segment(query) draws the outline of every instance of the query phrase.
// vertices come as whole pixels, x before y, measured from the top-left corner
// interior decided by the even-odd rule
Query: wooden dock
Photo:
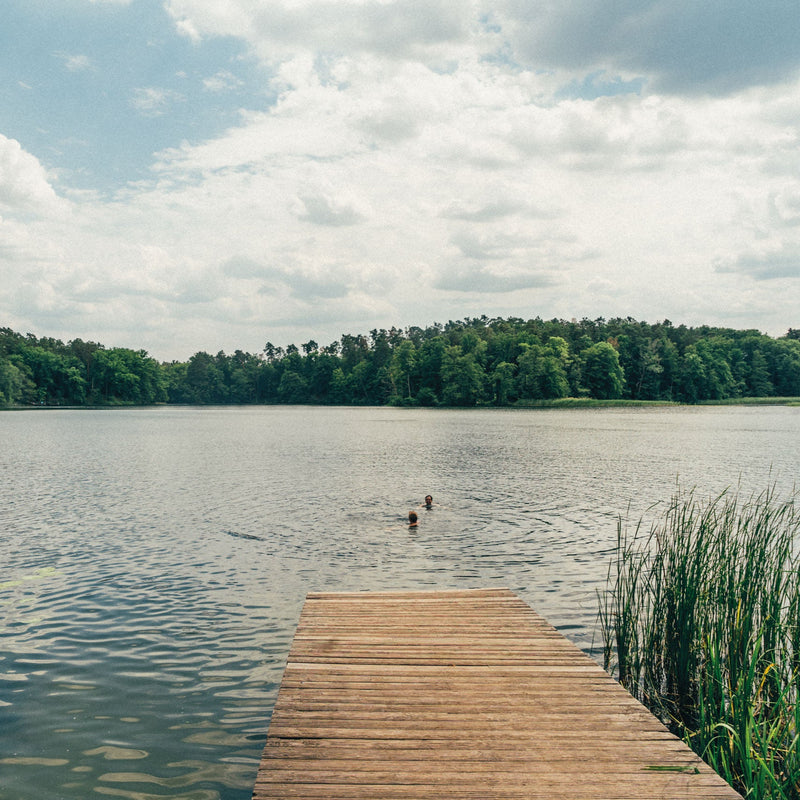
[[[277,699],[253,795],[253,799],[362,800],[514,799],[635,800],[675,799],[741,800],[740,796],[599,667],[507,589],[438,592],[314,593],[307,596]]]

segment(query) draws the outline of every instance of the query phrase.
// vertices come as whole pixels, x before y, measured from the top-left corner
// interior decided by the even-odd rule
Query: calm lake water
[[[562,410],[426,410],[269,407],[265,408],[166,408],[102,411],[19,411],[0,416],[0,800],[76,800],[101,796],[136,799],[249,800],[277,689],[305,594],[309,591],[507,586],[516,592],[587,652],[595,645],[596,591],[603,586],[619,514],[635,520],[669,499],[678,483],[705,496],[739,484],[746,495],[774,483],[788,496],[800,468],[800,408],[759,407]],[[409,530],[405,516],[431,492],[435,507],[420,512],[419,529]]]

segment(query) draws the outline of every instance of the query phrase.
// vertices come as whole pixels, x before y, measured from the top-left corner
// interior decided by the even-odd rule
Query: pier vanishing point
[[[277,698],[253,795],[254,800],[462,800],[657,800],[742,800],[738,794],[601,668],[507,589],[456,591],[312,593],[307,596]]]

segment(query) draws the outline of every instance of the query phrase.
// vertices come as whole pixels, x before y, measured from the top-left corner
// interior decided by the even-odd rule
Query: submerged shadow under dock
[[[307,596],[277,698],[253,795],[254,800],[305,798],[309,800],[515,799],[630,800],[678,799],[741,800],[739,795],[601,668],[506,588],[458,591],[312,593]]]

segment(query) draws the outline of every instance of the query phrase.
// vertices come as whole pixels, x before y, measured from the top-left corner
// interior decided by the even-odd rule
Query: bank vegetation
[[[668,320],[651,325],[631,319],[558,320],[482,317],[428,326],[373,330],[368,334],[347,334],[323,347],[313,340],[284,348],[267,342],[260,353],[197,352],[186,361],[159,362],[146,352],[75,339],[65,342],[0,328],[0,405],[217,404],[250,404],[257,403],[440,406],[510,406],[595,401],[675,402],[693,403],[800,397],[800,331],[790,329],[784,337],[773,338],[754,330],[674,325]]]
[[[631,530],[621,520],[617,551],[610,570],[608,591],[601,595],[601,618],[605,649],[605,665],[635,697],[641,701],[746,798],[761,800],[798,800],[800,796],[800,594],[800,514],[795,497],[780,499],[772,489],[746,499],[731,491],[709,500],[698,498],[693,492],[677,493],[654,524],[645,531],[641,523]]]

